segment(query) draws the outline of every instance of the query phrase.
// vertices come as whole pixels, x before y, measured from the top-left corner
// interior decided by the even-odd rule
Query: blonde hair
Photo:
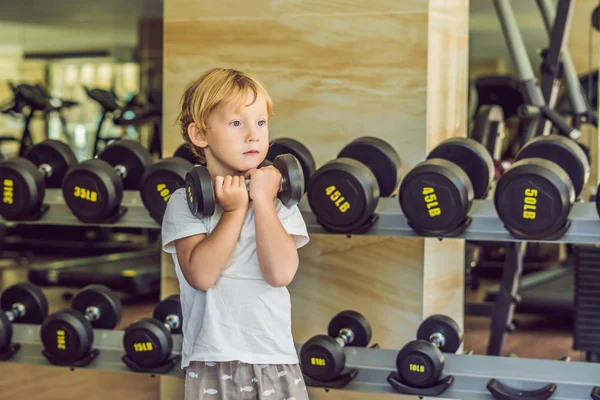
[[[177,118],[183,138],[191,150],[202,163],[206,162],[203,149],[196,146],[192,143],[188,133],[188,126],[194,122],[198,128],[204,132],[208,130],[208,119],[212,112],[231,100],[236,99],[241,103],[246,97],[249,92],[253,93],[254,98],[251,104],[255,102],[259,93],[263,94],[267,101],[267,113],[270,118],[273,113],[272,100],[262,85],[257,81],[245,73],[234,69],[214,68],[203,73],[193,81],[188,86],[181,99],[181,109]]]

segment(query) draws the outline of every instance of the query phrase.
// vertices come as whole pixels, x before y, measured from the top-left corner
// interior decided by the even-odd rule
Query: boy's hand
[[[272,203],[277,196],[280,186],[282,177],[280,172],[274,166],[268,166],[258,169],[252,169],[247,172],[246,176],[250,178],[249,195],[250,199],[255,203],[268,202]]]
[[[215,176],[215,197],[217,202],[222,208],[226,212],[241,210],[245,212],[248,208],[249,201],[248,190],[246,189],[244,176]]]

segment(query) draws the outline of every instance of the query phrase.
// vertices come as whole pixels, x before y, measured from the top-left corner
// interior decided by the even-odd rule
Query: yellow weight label
[[[65,331],[63,330],[57,330],[57,349],[62,350],[66,350],[66,340]]]
[[[424,200],[428,210],[429,216],[433,217],[441,215],[441,209],[439,208],[439,204],[437,200],[437,197],[433,188],[429,187],[424,187],[422,191],[422,195],[424,196]]]
[[[340,212],[344,213],[350,208],[350,204],[342,195],[340,191],[336,189],[333,185],[326,188],[325,191],[326,194],[335,205],[336,205]]]
[[[322,366],[326,366],[326,362],[325,359],[312,357],[311,360],[311,365]]]
[[[534,220],[536,217],[537,204],[537,200],[538,190],[536,189],[527,188],[524,192],[525,196],[524,198],[523,211],[523,218],[526,219]]]
[[[188,198],[190,203],[194,202],[193,201],[193,198],[192,191],[190,186],[187,187]]]
[[[8,204],[13,204],[14,200],[14,183],[12,179],[4,179],[3,184],[3,203]]]
[[[74,195],[76,198],[80,198],[91,202],[97,202],[97,192],[77,186],[75,186],[74,189]]]
[[[410,371],[415,372],[423,373],[425,372],[425,368],[424,365],[413,364],[409,364],[409,367]]]
[[[134,346],[134,351],[137,352],[141,352],[152,351],[153,349],[152,343],[151,342],[148,342],[144,343],[135,343]]]
[[[156,189],[165,202],[168,202],[169,198],[170,198],[171,194],[169,190],[166,186],[166,185],[161,183],[157,185]],[[190,200],[191,198],[191,193],[190,195]]]
[[[127,277],[135,277],[137,274],[136,270],[126,269],[128,270],[123,270],[121,273],[122,276]]]

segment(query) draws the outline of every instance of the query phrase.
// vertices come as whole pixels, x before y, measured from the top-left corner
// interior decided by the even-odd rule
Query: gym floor
[[[39,366],[8,363],[0,363],[0,385],[2,389],[0,399],[11,399],[20,398],[32,400],[45,400],[64,399],[67,392],[69,398],[84,398],[88,400],[104,400],[108,398],[125,398],[129,400],[146,399],[159,399],[159,378],[138,374],[125,374],[109,372],[77,370],[73,372],[65,368]],[[558,327],[555,321],[544,318],[518,315],[517,319],[519,323],[517,332],[506,336],[504,354],[512,352],[520,357],[529,358],[557,359],[568,354],[574,362],[581,359],[581,353],[572,350],[572,339],[570,327]],[[486,354],[489,335],[489,318],[467,316],[465,322],[465,350],[473,350],[474,354]],[[140,316],[151,315],[156,301],[142,301],[134,303],[125,302],[122,320],[116,329],[124,328]],[[0,269],[1,289],[26,279],[26,269],[21,267],[9,267]],[[71,301],[64,298],[65,288],[44,288],[48,298],[51,312],[68,307]],[[481,300],[488,286],[497,282],[482,279],[479,291],[468,293],[467,299],[471,301]]]

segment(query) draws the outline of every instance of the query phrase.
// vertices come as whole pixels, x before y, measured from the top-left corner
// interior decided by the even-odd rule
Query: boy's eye
[[[262,120],[258,122],[259,127],[260,126],[264,126],[266,123],[266,121]]]
[[[240,126],[241,122],[240,124],[240,121],[233,121],[231,124],[234,126]]]

